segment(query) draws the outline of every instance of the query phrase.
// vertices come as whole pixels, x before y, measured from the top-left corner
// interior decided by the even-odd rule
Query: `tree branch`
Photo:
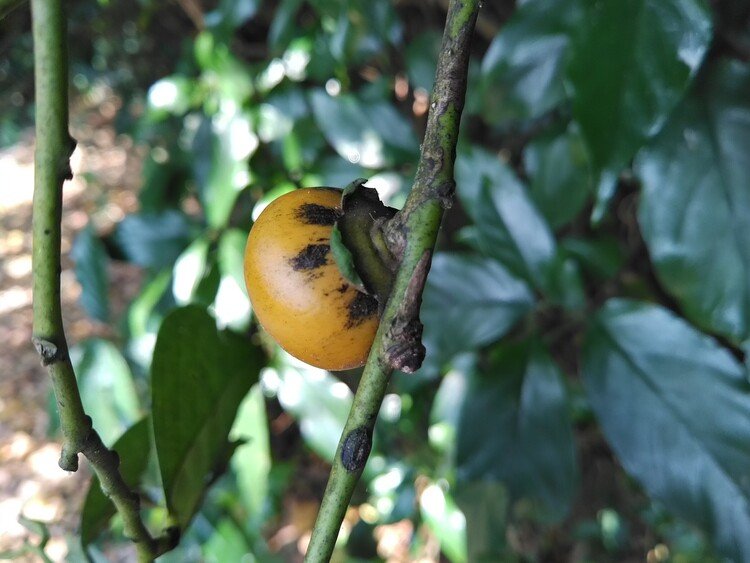
[[[448,12],[424,141],[414,185],[404,208],[383,228],[391,252],[400,259],[392,291],[387,303],[341,438],[305,560],[309,563],[324,563],[330,560],[344,515],[370,452],[373,428],[393,369],[413,372],[420,367],[424,354],[421,338],[422,326],[418,317],[422,293],[444,209],[450,206],[455,188],[453,172],[461,113],[464,103],[471,40],[479,9],[479,0],[451,0]]]
[[[126,535],[135,542],[139,561],[149,561],[177,545],[177,536],[173,529],[160,538],[153,539],[140,518],[140,497],[127,486],[120,474],[118,454],[104,445],[84,411],[63,328],[60,297],[62,189],[65,180],[71,178],[69,159],[74,143],[68,132],[68,80],[66,24],[62,0],[31,0],[34,49],[36,101],[36,141],[33,210],[33,343],[50,375],[60,416],[64,439],[59,465],[63,470],[76,471],[78,467],[78,453],[83,453],[89,460],[102,485],[102,489],[111,500],[122,517]]]

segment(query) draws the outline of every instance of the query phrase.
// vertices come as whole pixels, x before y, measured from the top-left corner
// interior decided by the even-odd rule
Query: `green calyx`
[[[382,309],[390,293],[397,261],[388,250],[382,231],[382,226],[397,213],[396,209],[385,206],[381,201],[375,189],[365,187],[366,179],[360,178],[347,185],[342,192],[341,208],[342,212],[335,226],[331,241],[332,253],[343,275],[356,286],[375,297]]]

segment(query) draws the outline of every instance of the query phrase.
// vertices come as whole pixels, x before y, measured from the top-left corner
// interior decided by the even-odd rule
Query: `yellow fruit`
[[[253,310],[262,327],[289,353],[308,364],[328,370],[349,369],[364,365],[378,325],[378,305],[373,297],[358,290],[342,276],[330,249],[330,240],[333,226],[340,213],[341,190],[330,188],[312,188],[293,191],[274,200],[259,216],[248,236],[244,259],[244,275]]]

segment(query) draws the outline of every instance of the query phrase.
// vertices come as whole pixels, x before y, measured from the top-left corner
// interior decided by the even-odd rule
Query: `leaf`
[[[377,129],[372,123],[356,98],[350,95],[343,94],[335,98],[330,96],[324,90],[313,90],[310,94],[310,100],[316,122],[328,141],[341,157],[354,164],[358,164],[366,168],[380,168],[386,165],[387,161],[383,139]]]
[[[214,561],[218,562],[223,561],[241,561],[250,563],[254,563],[256,559],[253,555],[246,539],[245,533],[232,518],[226,517],[220,520],[217,524],[214,533],[202,544],[202,552],[207,561]]]
[[[259,0],[220,0],[216,9],[206,14],[205,19],[205,23],[208,28],[213,28],[216,33],[221,37],[225,37],[227,40],[231,39],[232,32],[248,20],[254,16],[258,9]]]
[[[503,266],[492,260],[469,255],[438,253],[434,257],[424,293],[420,316],[425,327],[423,340],[427,350],[425,371],[437,370],[457,353],[473,349],[496,340],[512,328],[521,317],[533,307],[534,297],[526,284],[509,273]]]
[[[216,316],[218,325],[222,327],[228,326],[238,330],[246,328],[250,318],[251,308],[244,279],[244,253],[247,237],[247,233],[238,229],[229,229],[223,233],[218,246],[218,263],[221,274],[221,279],[213,306],[213,310]]]
[[[353,400],[352,392],[343,382],[327,372],[316,368],[290,366],[285,367],[277,372],[279,380],[278,399],[283,408],[299,422],[301,432],[310,448],[328,462],[332,462]]]
[[[134,424],[116,441],[112,447],[119,455],[120,461],[119,472],[126,484],[135,490],[148,464],[151,448],[150,435],[151,427],[147,416]],[[93,475],[81,512],[80,535],[84,548],[95,540],[98,535],[106,528],[110,519],[116,512],[115,506],[103,493],[97,476]]]
[[[80,303],[89,316],[101,322],[107,322],[109,315],[109,299],[108,295],[109,283],[107,270],[108,258],[104,245],[94,231],[90,223],[76,237],[71,253],[71,257],[75,264],[76,277],[81,286]]]
[[[200,237],[194,241],[186,248],[175,262],[173,270],[172,290],[177,305],[184,305],[193,300],[202,279],[206,276],[208,267],[209,240],[205,237]]]
[[[271,467],[271,456],[268,425],[264,397],[260,387],[256,384],[240,405],[231,433],[232,437],[245,439],[246,443],[239,447],[232,459],[232,464],[236,477],[241,500],[249,515],[249,519],[259,528],[263,523],[268,512],[267,501],[269,489],[269,474]]]
[[[504,345],[493,349],[489,366],[478,372],[473,370],[468,373],[469,387],[464,400],[457,432],[456,466],[458,483],[495,480],[504,483],[512,499],[529,498],[542,504],[543,514],[553,520],[560,520],[569,512],[577,480],[577,471],[571,419],[568,409],[567,394],[561,374],[541,344],[531,342],[520,345]]]
[[[498,260],[514,274],[539,287],[545,286],[549,270],[556,256],[556,243],[549,227],[531,200],[525,187],[512,175],[504,173],[500,178],[486,179],[478,196],[475,220],[479,237],[478,242],[483,253]]]
[[[71,359],[73,363],[84,407],[105,444],[110,444],[137,420],[141,417],[140,403],[129,366],[119,351],[111,342],[101,339],[89,339],[71,351]]]
[[[421,33],[408,43],[405,50],[405,60],[407,72],[412,88],[416,89],[420,88],[429,93],[432,91],[434,81],[441,41],[441,34],[434,30],[428,30]]]
[[[420,497],[420,507],[422,516],[439,541],[441,549],[453,563],[465,563],[467,558],[466,519],[451,496],[436,484],[432,483],[425,488]]]
[[[259,351],[245,339],[228,331],[217,332],[213,319],[201,307],[189,306],[174,311],[164,319],[157,338],[152,365],[152,412],[156,449],[168,509],[182,529],[186,528],[198,506],[210,477],[224,458],[224,452],[228,446],[227,437],[231,428],[239,405],[252,384],[256,382],[262,362]]]
[[[570,36],[582,21],[581,0],[529,0],[520,5],[492,42],[485,55],[481,67],[482,117],[491,124],[497,124],[510,119],[527,119],[537,117],[561,104],[566,98],[563,80],[564,64],[570,42]]]
[[[746,446],[750,441],[750,387],[743,366],[713,340],[701,334],[670,312],[658,306],[627,300],[610,300],[594,318],[585,340],[582,369],[586,391],[606,437],[626,471],[640,482],[650,495],[678,515],[702,527],[712,538],[718,550],[726,557],[740,562],[750,558],[750,454]]]
[[[590,151],[595,168],[617,174],[641,146],[661,129],[669,115],[681,98],[704,57],[712,36],[709,10],[701,0],[632,0],[608,1],[584,0],[584,24],[571,46],[571,57],[567,72],[573,103],[573,112]]]
[[[191,240],[193,231],[190,221],[186,215],[176,210],[169,210],[159,213],[147,213],[129,214],[118,224],[113,234],[113,240],[128,260],[143,267],[157,269],[171,266]]]
[[[194,154],[204,154],[203,160],[209,157],[210,161],[202,163],[203,169],[200,173],[196,172],[199,193],[209,226],[217,228],[225,227],[239,192],[249,184],[251,179],[248,162],[259,146],[259,140],[253,129],[253,124],[249,116],[233,104],[225,104],[219,112],[211,118],[209,131],[205,131],[203,136],[196,135],[193,150]]]
[[[524,155],[526,171],[530,178],[530,194],[536,205],[551,227],[556,229],[565,225],[574,219],[584,208],[592,192],[593,180],[588,153],[579,133],[571,127],[559,134],[540,136],[527,145]]]
[[[638,219],[659,279],[682,306],[686,315],[698,325],[737,340],[747,339],[750,335],[750,197],[746,181],[750,175],[750,156],[744,147],[750,142],[750,65],[736,63],[722,63],[711,69],[654,143],[637,157],[635,169],[644,184]]]
[[[499,561],[509,562],[514,560],[511,549],[507,545],[504,531],[506,527],[509,505],[508,494],[500,483],[489,481],[472,483],[458,487],[456,494],[456,502],[465,516],[466,523],[468,554],[468,560],[477,563],[493,563]]]

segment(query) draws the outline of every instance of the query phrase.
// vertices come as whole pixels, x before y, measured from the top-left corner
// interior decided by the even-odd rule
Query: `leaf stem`
[[[421,155],[413,188],[402,210],[389,222],[384,233],[390,249],[400,261],[392,291],[387,303],[339,444],[328,483],[305,559],[309,563],[324,563],[330,560],[344,515],[369,453],[374,425],[393,369],[412,372],[420,367],[424,354],[421,338],[422,328],[418,316],[422,293],[444,209],[451,205],[455,184],[453,170],[461,115],[465,97],[471,39],[479,10],[480,0],[451,0],[449,7]]]
[[[104,490],[122,517],[126,535],[135,542],[139,561],[149,561],[177,545],[177,533],[169,529],[162,538],[152,538],[140,517],[140,498],[124,481],[119,471],[119,456],[105,446],[84,411],[63,328],[60,296],[62,192],[64,180],[71,178],[69,159],[74,143],[68,132],[68,80],[66,23],[62,0],[31,0],[34,49],[36,101],[36,141],[33,210],[33,343],[50,375],[59,411],[64,439],[59,465],[65,471],[76,471],[78,467],[78,453],[83,453],[89,460]]]

